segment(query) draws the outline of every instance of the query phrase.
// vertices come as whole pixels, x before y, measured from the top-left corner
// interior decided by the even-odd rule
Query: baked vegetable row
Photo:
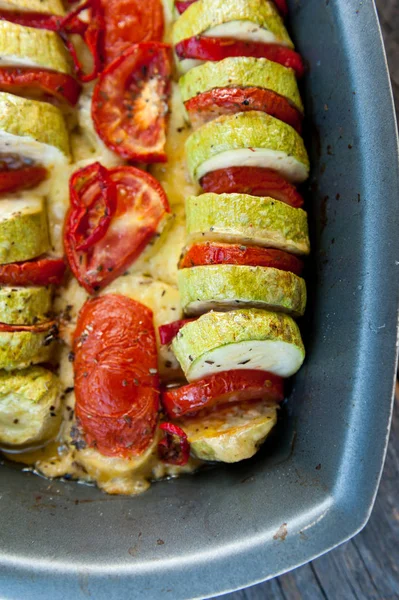
[[[54,362],[58,327],[54,320],[53,303],[54,288],[63,282],[65,267],[64,259],[53,254],[48,222],[46,203],[47,183],[55,168],[67,168],[70,156],[69,137],[63,113],[66,104],[76,105],[81,85],[75,80],[72,57],[57,31],[26,26],[12,20],[27,19],[31,12],[61,21],[65,12],[59,0],[35,1],[7,0],[0,3],[0,136],[2,152],[0,156],[0,447],[8,449],[22,449],[42,445],[55,437],[60,426],[62,411],[60,380],[53,371],[34,364]]]
[[[296,81],[304,68],[281,19],[286,3],[266,0],[202,1],[176,4],[181,15],[174,26],[173,43],[180,70],[185,73],[179,82],[183,101],[194,130],[185,144],[191,180],[206,192],[186,199],[187,240],[179,265],[178,282],[183,309],[189,320],[168,325],[167,337],[188,384],[162,389],[158,375],[156,337],[151,310],[113,290],[113,282],[127,270],[172,218],[166,195],[151,175],[135,167],[117,164],[125,159],[147,163],[164,161],[171,73],[170,48],[161,42],[163,26],[153,3],[152,20],[147,39],[137,39],[140,28],[129,30],[129,41],[117,34],[118,14],[95,0],[86,3],[92,13],[88,24],[79,18],[83,4],[66,17],[41,10],[42,16],[0,10],[0,45],[9,62],[0,73],[0,91],[10,116],[1,130],[17,161],[6,158],[5,202],[25,202],[24,209],[14,211],[3,231],[22,232],[31,255],[16,259],[10,244],[13,277],[20,277],[32,263],[28,289],[12,289],[0,311],[6,334],[45,335],[50,294],[30,282],[42,276],[41,260],[50,243],[44,241],[46,217],[41,191],[45,174],[69,159],[68,136],[62,114],[65,103],[76,104],[82,83],[98,76],[90,110],[96,134],[118,159],[106,165],[91,161],[75,170],[70,179],[70,205],[63,234],[68,263],[81,286],[95,297],[84,304],[78,319],[72,354],[75,382],[75,414],[63,435],[69,448],[74,447],[88,474],[101,479],[109,458],[120,470],[154,464],[154,455],[169,467],[189,468],[189,458],[233,462],[252,456],[276,423],[278,404],[284,400],[284,380],[299,369],[304,359],[303,342],[294,319],[305,311],[306,289],[302,276],[302,257],[310,253],[304,200],[295,186],[308,178],[309,164],[301,133],[303,108]],[[50,372],[31,366],[29,370],[4,376],[14,394],[21,388],[21,409],[40,405],[34,430],[28,432],[23,419],[13,423],[20,439],[4,436],[3,445],[17,447],[41,444],[55,435],[59,404],[51,394],[28,395],[30,377],[45,381]],[[80,64],[69,35],[76,33],[82,37],[94,57],[92,73]],[[19,354],[16,367],[49,359],[38,351],[32,361]],[[34,192],[22,190],[14,173],[24,174],[24,188],[39,186]],[[10,427],[15,404],[10,401],[6,429]],[[106,26],[101,52],[99,31],[103,18]],[[12,115],[29,113],[30,120],[15,119]],[[24,324],[34,316],[45,323]],[[144,23],[148,8],[141,8]],[[8,40],[1,46],[1,31]]]
[[[301,367],[305,353],[299,329],[292,318],[303,315],[306,304],[306,285],[300,276],[303,264],[299,257],[310,253],[307,216],[302,207],[304,201],[294,185],[307,180],[310,162],[301,135],[303,108],[295,77],[304,70],[275,5],[267,0],[214,2],[199,0],[191,3],[175,3],[180,15],[173,28],[174,48],[182,74],[179,84],[188,117],[194,130],[186,142],[187,164],[192,179],[200,184],[206,193],[186,199],[187,239],[179,265],[178,282],[183,310],[189,319],[163,326],[160,331],[164,343],[170,343],[189,383],[185,386],[168,390],[163,397],[164,410],[191,443],[192,453],[200,459],[233,462],[252,456],[276,423],[276,406],[284,399],[283,378],[292,376]]]

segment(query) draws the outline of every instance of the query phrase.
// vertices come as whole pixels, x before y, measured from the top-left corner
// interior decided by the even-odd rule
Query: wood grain
[[[363,531],[350,541],[324,556],[304,566],[281,577],[251,588],[223,596],[224,600],[399,600],[399,385],[398,385],[389,447],[383,475],[375,506],[369,522]],[[399,118],[399,0],[377,0],[383,34],[387,52],[396,104],[396,110]]]

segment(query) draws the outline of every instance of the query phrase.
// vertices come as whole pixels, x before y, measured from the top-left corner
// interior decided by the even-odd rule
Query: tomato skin
[[[197,127],[223,114],[230,114],[255,110],[264,112],[290,125],[301,134],[302,122],[302,116],[299,111],[290,104],[287,99],[272,91],[253,87],[243,88],[235,88],[217,88],[198,95],[185,102],[185,107],[188,112],[193,126]]]
[[[70,75],[36,68],[18,67],[0,67],[0,91],[8,92],[13,94],[32,97],[45,100],[49,97],[54,98],[62,102],[68,102],[72,107],[76,105],[80,94],[81,88],[80,84]]]
[[[66,266],[62,258],[44,258],[26,262],[6,264],[0,265],[0,285],[13,286],[36,286],[61,285],[64,277]]]
[[[179,264],[180,269],[188,268],[196,266],[228,264],[238,265],[268,267],[291,272],[299,276],[303,269],[303,262],[295,256],[281,250],[229,244],[207,243],[193,244],[185,253]]]
[[[304,205],[304,201],[301,195],[292,184],[288,182],[278,173],[272,170],[260,167],[229,167],[231,168],[217,170],[206,174],[200,182],[201,187],[207,192],[211,192],[219,194],[224,193],[242,193],[257,196],[268,196],[286,203],[295,208],[300,208]]]
[[[111,223],[112,217],[116,211],[117,199],[116,185],[111,179],[109,171],[98,162],[96,162],[75,172],[70,179],[70,201],[74,209],[70,221],[69,235],[74,239],[76,251],[86,251],[105,236]]]
[[[167,464],[182,466],[186,465],[189,459],[190,453],[190,445],[188,441],[186,433],[178,426],[172,423],[162,423],[159,427],[161,431],[165,432],[165,436],[158,444],[158,455],[160,459]]]
[[[162,4],[160,0],[147,0],[144,2],[141,0],[101,0],[104,14],[105,25],[104,48],[106,66],[119,56],[133,44],[152,41],[162,41],[164,30],[164,17]]]
[[[177,334],[179,330],[183,327],[188,323],[193,321],[196,319],[184,319],[176,321],[166,324],[159,327],[159,333],[160,341],[162,345],[166,345],[170,343]]]
[[[72,202],[65,222],[64,239],[65,251],[71,270],[82,286],[91,294],[102,289],[127,270],[145,248],[155,234],[157,229],[170,210],[166,194],[156,179],[146,172],[131,166],[119,166],[108,171],[109,176],[116,187],[116,207],[109,225],[102,238],[96,240],[94,244],[86,250],[78,251],[81,241],[74,234],[76,215],[81,209],[76,199]],[[83,188],[83,194],[95,195],[91,188]],[[123,218],[129,213],[130,219]]]
[[[58,336],[58,329],[56,321],[49,321],[47,322],[40,323],[33,325],[12,325],[4,323],[0,323],[0,332],[22,332],[41,333],[49,330],[49,335],[52,339]]]
[[[0,20],[5,20],[19,25],[56,31],[60,28],[63,18],[64,17],[43,13],[38,13],[26,11],[10,10],[0,10]]]
[[[171,49],[168,45],[155,42],[146,42],[133,45],[107,67],[101,75],[93,93],[92,116],[96,131],[107,147],[125,159],[141,162],[166,162],[167,158],[165,151],[166,135],[166,118],[168,111],[168,101],[170,93],[171,71]]]
[[[227,57],[248,56],[258,58],[265,58],[283,65],[288,68],[292,68],[296,73],[297,77],[302,77],[304,73],[304,65],[301,56],[294,51],[286,47],[275,44],[268,44],[257,42],[249,42],[238,40],[231,38],[216,38],[196,36],[179,42],[175,47],[175,51],[180,60],[188,58],[206,61],[220,61]]]
[[[238,403],[256,400],[272,404],[281,403],[284,399],[284,380],[280,377],[267,372],[252,370],[245,371],[235,370],[212,375],[195,382],[179,388],[169,389],[163,392],[161,398],[163,409],[170,418],[181,417],[185,415],[192,415],[205,408],[231,403]]]
[[[13,169],[8,169],[0,171],[0,193],[10,192],[14,192],[35,187],[45,179],[47,175],[47,171],[44,167],[36,166],[28,166],[23,168]]]
[[[288,11],[287,0],[272,0],[274,1],[274,3],[282,16],[285,17],[288,15]]]
[[[176,0],[175,2],[175,6],[180,15],[181,14],[187,10],[191,4],[192,4],[198,0],[190,0],[182,1]]]
[[[80,312],[73,342],[76,404],[75,408],[78,421],[83,430],[87,444],[107,456],[131,457],[142,454],[153,441],[158,419],[160,389],[157,367],[157,351],[152,312],[145,306],[129,298],[116,294],[109,294],[87,301]]]

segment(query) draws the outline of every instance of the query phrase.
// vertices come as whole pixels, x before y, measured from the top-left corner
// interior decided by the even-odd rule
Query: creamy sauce
[[[47,477],[66,477],[94,483],[109,494],[137,494],[147,489],[150,481],[194,471],[201,462],[191,459],[185,467],[168,466],[158,460],[156,450],[158,439],[154,440],[153,444],[142,456],[125,459],[104,456],[92,448],[78,449],[72,445],[71,430],[75,423],[74,417],[73,364],[70,359],[71,345],[79,311],[89,296],[72,276],[63,288],[57,288],[54,309],[63,316],[60,328],[62,343],[59,350],[59,374],[64,391],[63,398],[64,406],[62,426],[57,440],[35,451],[5,455],[11,460],[32,466],[39,473]],[[135,299],[152,309],[157,333],[159,325],[181,319],[183,315],[177,288],[177,263],[184,243],[185,231],[184,201],[187,196],[198,192],[197,187],[191,183],[184,158],[184,143],[189,133],[184,110],[177,84],[173,83],[172,90],[166,148],[168,163],[152,166],[150,170],[160,182],[168,197],[172,212],[163,229],[156,236],[139,258],[124,275],[115,280],[101,294],[119,293]],[[121,159],[106,148],[95,132],[91,117],[91,99],[93,84],[87,84],[79,101],[78,110],[68,116],[72,160],[70,164],[62,162],[54,166],[50,177],[37,188],[37,194],[46,196],[52,249],[55,255],[63,255],[62,231],[69,200],[68,184],[71,173],[88,164],[97,161],[108,167],[124,163]],[[161,378],[166,383],[183,379],[181,370],[171,350],[165,347],[159,347],[159,370]],[[165,9],[168,23],[171,15]],[[166,38],[170,37],[170,30],[168,26]]]

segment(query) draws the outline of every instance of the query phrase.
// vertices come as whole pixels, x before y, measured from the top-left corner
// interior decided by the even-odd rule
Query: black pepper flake
[[[251,359],[247,359],[247,360],[242,361],[236,364],[240,365],[244,365],[249,363]]]
[[[71,351],[71,352],[68,353],[68,361],[70,362],[74,362],[75,358],[75,353]]]

